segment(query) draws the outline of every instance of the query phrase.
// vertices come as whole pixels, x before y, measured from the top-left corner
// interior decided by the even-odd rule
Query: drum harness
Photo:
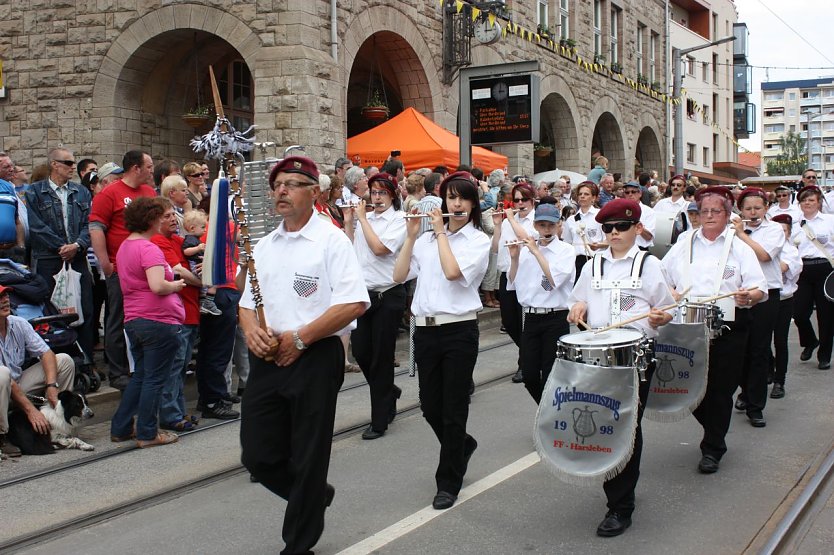
[[[727,264],[735,235],[735,229],[731,228],[728,230],[713,280],[713,293],[717,295],[722,284],[724,271]],[[684,281],[681,285],[688,289],[692,285],[691,268],[693,261],[693,250],[695,238],[697,231],[692,233],[687,244],[686,253],[689,263],[684,265],[684,270],[683,275]],[[719,310],[717,321],[719,330],[717,330],[719,335],[721,330],[728,327],[722,325],[726,312],[725,307],[733,311],[728,313],[733,315],[731,321],[735,320],[734,313],[735,308],[733,298],[729,297],[721,301],[729,301],[726,303],[719,301],[716,304]],[[699,302],[699,297],[694,297],[693,302]]]
[[[623,279],[607,280],[602,278],[604,261],[602,253],[597,253],[593,256],[592,269],[591,288],[597,290],[606,290],[610,291],[609,305],[610,309],[610,324],[615,324],[621,322],[621,291],[639,289],[643,286],[641,278],[646,256],[650,254],[646,251],[638,250],[633,259],[629,277]],[[637,350],[635,364],[641,381],[646,382],[645,371],[653,355],[653,341],[648,344],[650,351],[648,360],[643,356],[647,353],[642,349]]]

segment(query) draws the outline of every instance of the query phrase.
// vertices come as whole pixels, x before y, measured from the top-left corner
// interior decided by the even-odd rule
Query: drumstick
[[[647,312],[620,322],[615,324],[613,324],[595,331],[594,334],[596,334],[618,328],[631,323],[647,318],[651,315],[651,312]],[[658,310],[663,311],[669,310],[675,308],[679,305],[679,301],[675,303],[660,307]],[[688,293],[691,288],[690,286],[681,294],[681,298]]]
[[[585,328],[586,330],[590,330],[591,328],[583,319],[579,318],[577,321],[577,324]]]
[[[730,297],[743,292],[747,292],[747,289],[741,289],[736,291],[728,293],[722,294],[707,298],[697,300],[698,304],[706,304],[718,300],[725,298]]]
[[[581,223],[577,226],[579,231],[587,258],[591,258],[593,256],[590,248],[588,244],[586,239],[585,228],[584,224]]]

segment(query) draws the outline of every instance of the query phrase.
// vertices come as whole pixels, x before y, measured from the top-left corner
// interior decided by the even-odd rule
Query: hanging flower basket
[[[212,118],[208,115],[192,114],[185,114],[181,116],[182,121],[187,125],[195,129],[200,129],[208,126]]]
[[[534,155],[538,157],[546,157],[550,155],[553,151],[552,147],[545,145],[538,144],[534,146]]]
[[[384,120],[388,118],[389,113],[389,109],[384,106],[371,106],[369,105],[362,108],[362,116],[370,120]]]

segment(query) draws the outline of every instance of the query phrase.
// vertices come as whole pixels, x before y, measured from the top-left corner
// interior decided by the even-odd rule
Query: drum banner
[[[616,476],[626,466],[632,455],[637,423],[638,379],[634,367],[599,367],[557,359],[546,384],[535,420],[534,437],[537,451],[553,474],[564,482],[579,485],[597,485]]]
[[[689,416],[701,402],[706,392],[709,354],[709,329],[702,323],[670,323],[661,327],[655,341],[656,369],[652,378],[644,416],[650,420],[658,422],[677,422]]]

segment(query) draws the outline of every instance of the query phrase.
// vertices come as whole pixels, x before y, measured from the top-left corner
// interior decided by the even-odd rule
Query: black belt
[[[390,288],[382,291],[367,290],[369,296],[371,300],[378,298],[382,298],[384,294],[393,291],[397,290],[397,288],[403,288],[405,284],[398,284]]]
[[[813,265],[826,264],[830,264],[830,261],[826,258],[802,258],[803,265]]]

